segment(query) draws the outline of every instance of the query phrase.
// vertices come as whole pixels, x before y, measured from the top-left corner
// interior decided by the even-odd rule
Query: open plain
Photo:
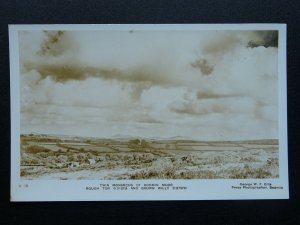
[[[165,140],[134,138],[117,138],[107,139],[63,136],[34,134],[22,134],[21,139],[20,166],[20,175],[22,179],[67,180],[90,180],[97,179],[101,180],[122,179],[232,179],[269,178],[275,178],[279,177],[278,147],[278,140],[224,141],[202,141],[186,140],[177,138]]]

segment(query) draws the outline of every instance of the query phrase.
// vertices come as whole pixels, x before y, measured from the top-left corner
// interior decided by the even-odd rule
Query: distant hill
[[[112,138],[82,137],[66,135],[50,134],[45,134],[31,133],[29,134],[21,134],[21,137],[30,137],[41,138],[58,139],[79,140],[77,141],[92,140],[118,140],[127,141],[137,139],[141,140],[154,141],[179,141],[183,143],[186,142],[203,142],[210,143],[208,142],[221,143],[230,143],[251,144],[272,145],[278,145],[280,140],[276,139],[271,139],[249,140],[230,140],[226,141],[214,140],[196,140],[190,139],[186,137],[180,136],[178,136],[167,138],[152,137],[148,138],[135,136],[125,135],[117,135],[110,137]]]

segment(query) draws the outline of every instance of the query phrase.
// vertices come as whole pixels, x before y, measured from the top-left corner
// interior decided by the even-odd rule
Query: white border
[[[161,25],[151,24],[144,25],[138,24],[111,24],[101,25],[92,24],[88,25],[9,25],[10,72],[11,104],[11,201],[94,201],[117,200],[215,200],[238,199],[289,199],[288,172],[288,164],[287,125],[287,99],[286,76],[286,24],[200,24],[165,24]],[[20,167],[20,156],[19,152],[20,140],[20,115],[19,60],[18,30],[46,30],[51,30],[166,30],[279,30],[278,78],[279,118],[279,163],[280,167],[279,178],[275,179],[236,179],[182,180],[119,180],[115,181],[95,180],[66,180],[62,181],[26,180],[21,180],[19,175]],[[131,190],[87,191],[85,186],[99,186],[99,184],[139,184],[150,183],[154,184],[171,183],[175,186],[187,186],[188,190],[181,190],[163,191],[159,190],[151,191],[147,190],[139,191]],[[273,186],[281,186],[284,188],[272,190],[268,189],[259,190],[245,189],[238,190],[230,187],[237,186],[241,183],[272,183]]]

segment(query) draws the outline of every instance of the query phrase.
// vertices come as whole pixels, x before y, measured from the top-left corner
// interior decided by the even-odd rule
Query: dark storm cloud
[[[126,82],[139,83],[138,85],[134,85],[132,92],[133,97],[139,97],[145,87],[147,89],[154,85],[166,85],[173,82],[165,76],[166,72],[164,68],[154,67],[151,62],[132,66],[122,70],[118,64],[120,62],[117,58],[108,65],[100,65],[96,63],[88,64],[84,62],[80,58],[80,45],[74,37],[73,33],[64,31],[44,31],[43,34],[44,34],[38,50],[34,53],[38,57],[26,56],[27,60],[24,60],[22,67],[24,73],[34,70],[40,74],[42,79],[50,77],[57,82],[65,82],[73,80],[85,80],[92,77],[108,80],[117,80],[121,82]],[[99,62],[100,64],[102,58],[106,58],[105,51],[100,51]]]
[[[41,45],[40,50],[38,53],[42,55],[50,55],[54,56],[61,55],[65,50],[64,46],[61,43],[64,36],[64,32],[62,31],[44,31],[44,32],[46,36],[45,40],[43,41]]]
[[[35,63],[25,64],[25,68],[27,71],[36,70],[40,74],[42,78],[46,78],[48,76],[52,77],[55,81],[60,82],[66,82],[72,80],[84,80],[90,77],[100,78],[106,80],[117,80],[123,82],[134,82],[132,83],[146,82],[146,85],[138,86],[137,87],[138,90],[142,87],[149,88],[149,85],[167,85],[171,82],[166,76],[162,76],[162,74],[149,66],[139,66],[135,68],[124,70],[109,67],[105,68],[99,68],[91,66],[84,66],[79,64],[73,63],[64,63],[60,64],[56,63],[51,64]]]
[[[257,35],[257,40],[253,40],[249,41],[248,46],[248,47],[252,48],[256,47],[263,46],[267,48],[268,47],[278,47],[278,31],[255,31],[256,37]]]
[[[25,67],[28,71],[35,70],[44,78],[48,76],[52,77],[55,81],[60,82],[65,82],[71,80],[84,80],[88,78],[90,76],[98,77],[102,77],[104,79],[115,79],[117,78],[120,71],[117,70],[113,68],[106,69],[104,68],[98,68],[87,66],[82,66],[74,64],[65,64],[67,63],[61,64],[36,64],[30,63],[32,64],[26,64]]]
[[[203,75],[210,75],[213,71],[214,67],[210,65],[206,59],[199,59],[194,62],[192,63],[191,64],[192,67],[200,70]]]
[[[239,37],[238,32],[233,31],[231,32],[227,32],[217,33],[208,40],[203,49],[203,53],[206,54],[216,56],[222,55],[231,51],[240,46],[241,42],[241,37]],[[246,36],[252,33],[247,31],[244,33]]]
[[[201,100],[202,99],[212,99],[229,98],[240,97],[240,95],[234,94],[222,94],[211,92],[204,91],[200,91],[198,92],[197,93],[197,99]]]
[[[78,51],[78,46],[76,42],[72,37],[72,36],[73,35],[68,32],[64,31],[44,31],[44,37],[41,43],[40,44],[40,48],[38,52],[37,50],[37,55],[42,56],[50,57],[54,57],[61,56],[67,52],[70,51],[74,53]]]

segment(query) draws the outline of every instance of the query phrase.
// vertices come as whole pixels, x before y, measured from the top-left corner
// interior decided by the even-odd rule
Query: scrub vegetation
[[[257,178],[259,179],[279,177],[278,146],[278,140],[234,141],[203,141],[181,140],[167,140],[123,138],[107,139],[57,136],[31,134],[27,135],[21,135],[21,168],[20,175],[22,179],[59,179],[63,180],[70,179],[171,179],[244,179]]]

